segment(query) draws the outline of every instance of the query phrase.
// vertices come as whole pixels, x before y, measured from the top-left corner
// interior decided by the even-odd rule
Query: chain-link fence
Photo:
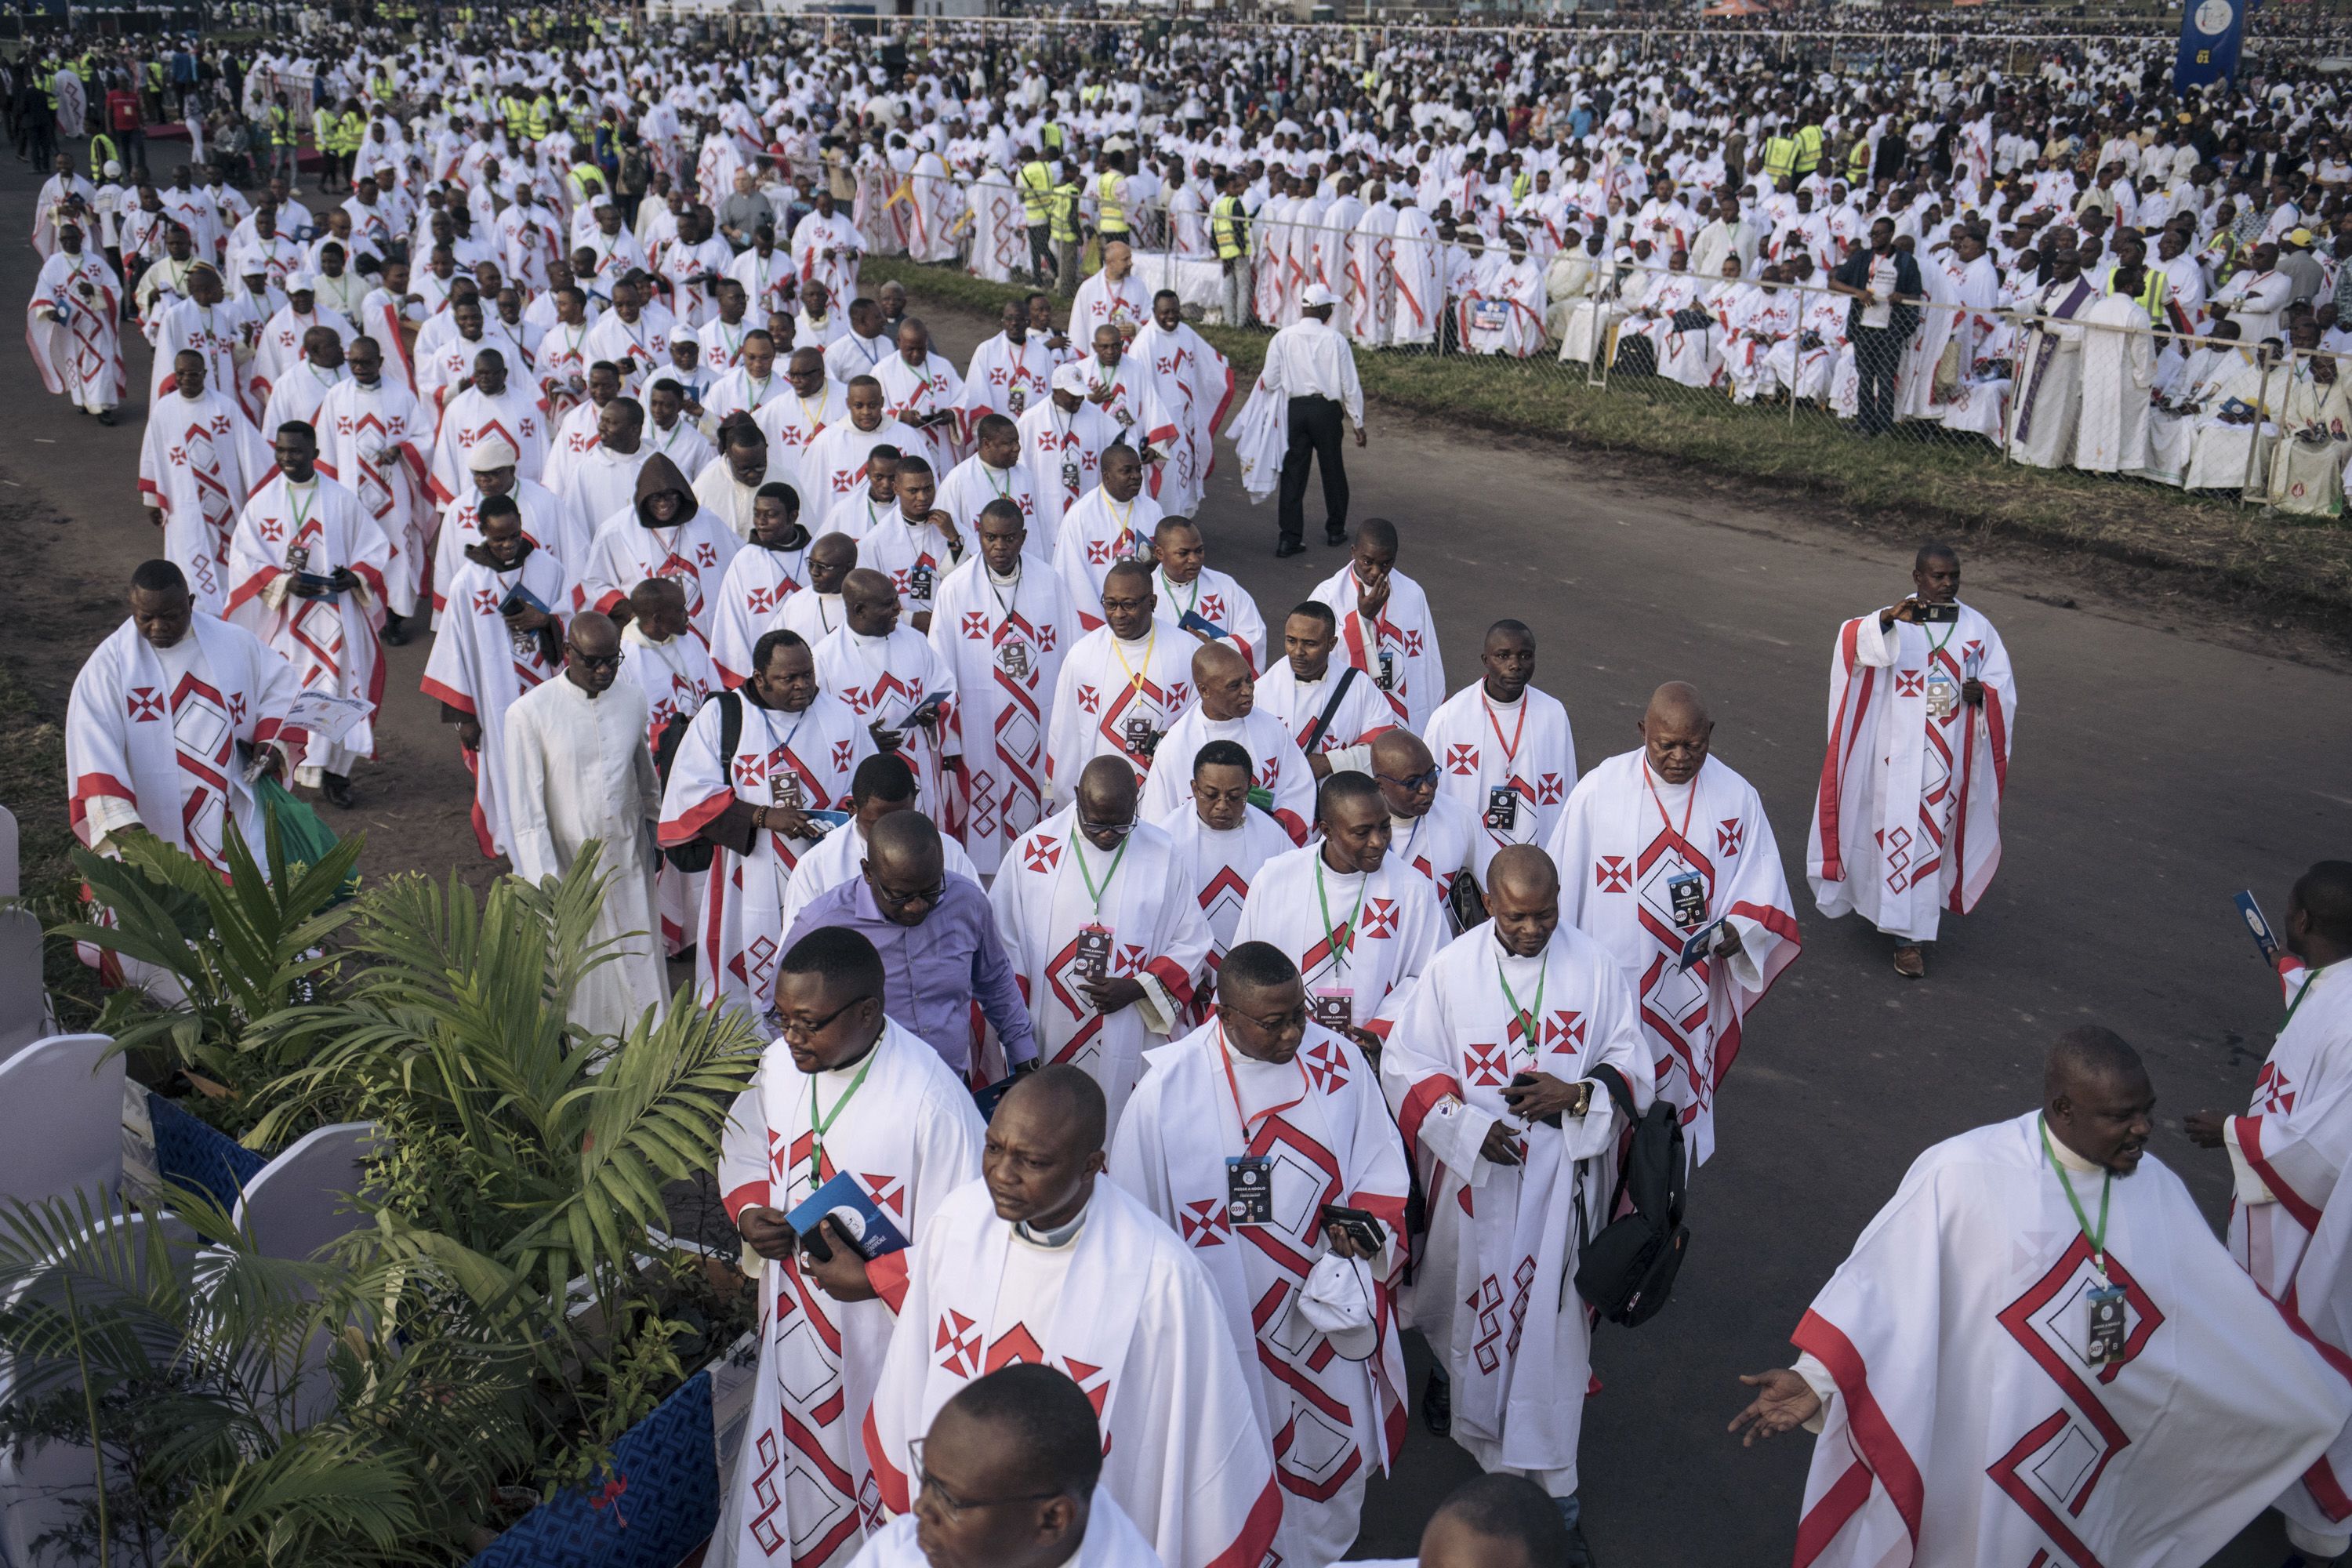
[[[1505,241],[1471,229],[1444,239],[1417,211],[1374,206],[1349,226],[1262,216],[1246,224],[1243,255],[1221,260],[1212,214],[1188,194],[1126,211],[1134,265],[1108,308],[1139,324],[1159,290],[1173,290],[1189,320],[1265,332],[1296,322],[1304,289],[1320,284],[1336,299],[1333,322],[1364,352],[1445,362],[1473,392],[1483,372],[1497,394],[1537,387],[1581,401],[1611,400],[1749,443],[1770,442],[1772,425],[1810,446],[1888,441],[1923,444],[1959,459],[2105,474],[2299,514],[2340,516],[2352,437],[2352,369],[2336,353],[2277,347],[2272,319],[2241,320],[2244,339],[2153,328],[2137,300],[2104,292],[2095,278],[1999,300],[1987,269],[1950,279],[1939,258],[1921,263],[1928,297],[1916,302],[1860,300],[1830,287],[1828,272],[1790,247],[1765,258],[1772,281],[1758,278],[1754,252],[1729,237],[1687,237],[1696,267],[1559,247],[1559,233],[1536,221],[1537,238]],[[1055,241],[1011,183],[995,174],[970,182],[871,164],[857,169],[855,217],[871,253],[958,268],[992,283],[1041,285],[1066,298],[1099,264],[1100,242]],[[1099,223],[1099,199],[1088,196],[1086,227]]]

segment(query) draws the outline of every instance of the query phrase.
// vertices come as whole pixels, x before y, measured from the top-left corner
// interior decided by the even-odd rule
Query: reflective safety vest
[[[1045,226],[1048,222],[1054,190],[1054,176],[1047,164],[1041,160],[1034,160],[1023,166],[1020,172],[1021,196],[1026,224],[1031,226]]]
[[[1532,188],[1532,175],[1525,172],[1521,172],[1513,177],[1511,187],[1511,200],[1515,205],[1525,199]]]
[[[2135,298],[2146,311],[2151,323],[2160,329],[2166,325],[2163,313],[2168,291],[2167,276],[2156,264],[2144,265],[2144,282]],[[2109,288],[2111,293],[2123,293],[2111,278]]]
[[[1067,177],[1054,187],[1051,210],[1051,238],[1058,242],[1076,242],[1078,237],[1076,219],[1083,185],[1074,177]]]
[[[1849,153],[1848,162],[1849,184],[1858,184],[1866,178],[1870,161],[1870,142],[1865,139],[1858,139]]]
[[[554,110],[553,102],[542,92],[537,97],[530,107],[526,133],[532,142],[543,141],[550,132]]]
[[[314,110],[312,132],[315,146],[320,153],[330,154],[339,151],[340,130],[338,117],[331,108],[322,105]]]
[[[273,146],[291,147],[297,144],[298,135],[289,111],[281,106],[272,105],[269,111],[270,138]]]
[[[1121,176],[1115,172],[1106,172],[1098,176],[1097,183],[1097,228],[1105,237],[1122,237],[1129,232],[1123,207],[1116,198],[1117,184]]]
[[[1040,138],[1041,144],[1045,151],[1057,153],[1061,151],[1064,143],[1063,129],[1057,122],[1047,122],[1041,128]]]
[[[529,115],[529,106],[517,95],[506,94],[499,100],[499,110],[505,125],[510,142],[519,142],[524,139]]]
[[[1768,139],[1765,145],[1764,164],[1766,174],[1774,180],[1794,176],[1799,150],[1799,141],[1793,136],[1777,135]]]
[[[1221,260],[1238,258],[1247,252],[1247,221],[1240,197],[1228,195],[1218,198],[1211,205],[1211,226],[1217,255]]]
[[[44,94],[47,108],[54,113],[57,107],[56,86],[57,70],[51,69],[42,73],[37,79],[37,84]]]
[[[110,135],[103,131],[92,133],[89,142],[89,177],[94,185],[102,180],[104,166],[109,161],[120,162],[121,154]]]
[[[161,94],[164,86],[164,67],[161,61],[149,61],[146,66],[147,83],[149,90]]]
[[[1822,128],[1817,124],[1807,124],[1800,129],[1797,137],[1798,147],[1794,163],[1794,173],[1800,176],[1811,174],[1821,163],[1823,151]]]

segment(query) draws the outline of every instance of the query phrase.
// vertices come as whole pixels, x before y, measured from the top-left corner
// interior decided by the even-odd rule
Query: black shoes
[[[321,782],[321,793],[328,801],[340,809],[350,810],[355,803],[349,776],[330,773],[323,773]]]
[[[1277,559],[1286,558],[1306,552],[1307,547],[1302,539],[1285,537],[1278,542],[1275,553]]]
[[[1425,1386],[1422,1405],[1422,1413],[1425,1426],[1433,1435],[1443,1436],[1449,1435],[1451,1427],[1450,1381],[1433,1371]]]
[[[400,615],[387,613],[380,636],[384,644],[395,647],[405,645],[411,638],[404,619]]]
[[[1326,537],[1327,545],[1337,547],[1345,546],[1348,542],[1348,535],[1344,528],[1338,529],[1327,529]]]

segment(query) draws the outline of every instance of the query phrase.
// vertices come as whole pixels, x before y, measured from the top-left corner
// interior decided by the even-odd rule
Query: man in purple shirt
[[[887,1016],[930,1045],[951,1069],[971,1078],[971,1004],[975,1000],[1003,1042],[1008,1065],[1016,1070],[1036,1065],[1037,1050],[1032,1024],[996,929],[988,898],[974,880],[944,870],[941,840],[932,820],[911,809],[885,816],[868,827],[861,876],[820,894],[802,910],[782,944],[786,951],[810,931],[827,925],[855,930],[868,938],[882,958],[886,977],[884,1002]]]

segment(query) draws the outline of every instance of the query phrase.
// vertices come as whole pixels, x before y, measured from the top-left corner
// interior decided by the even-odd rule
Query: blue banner
[[[2250,0],[2185,0],[2173,83],[2176,93],[2226,79],[2233,81],[2239,64],[2243,18]]]

